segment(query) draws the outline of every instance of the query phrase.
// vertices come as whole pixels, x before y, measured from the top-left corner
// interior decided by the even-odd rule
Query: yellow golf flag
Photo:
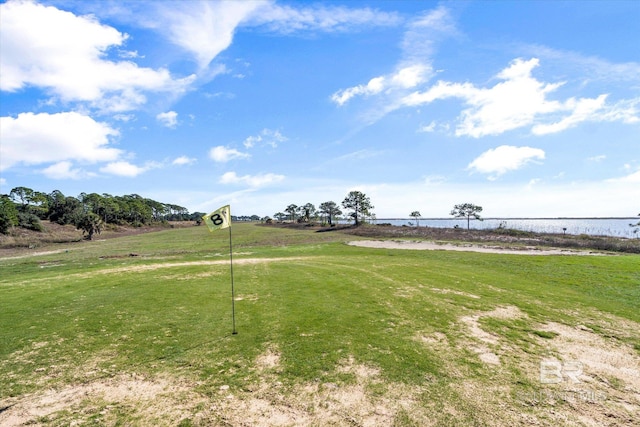
[[[209,214],[202,217],[210,232],[212,232],[216,230],[228,228],[231,224],[230,205],[226,205]]]

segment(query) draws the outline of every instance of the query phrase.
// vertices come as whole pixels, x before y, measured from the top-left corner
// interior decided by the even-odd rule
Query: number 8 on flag
[[[216,230],[228,228],[231,224],[230,207],[229,205],[226,205],[209,214],[202,217],[210,232],[212,232]]]

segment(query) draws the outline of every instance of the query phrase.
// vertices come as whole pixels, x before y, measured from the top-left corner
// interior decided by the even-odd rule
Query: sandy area
[[[503,247],[480,245],[465,243],[458,244],[446,243],[441,243],[430,241],[412,241],[390,240],[362,240],[358,241],[350,241],[348,245],[371,248],[392,249],[421,250],[441,250],[507,254],[538,255],[603,255],[603,253],[598,252],[561,249],[541,249],[534,247]]]

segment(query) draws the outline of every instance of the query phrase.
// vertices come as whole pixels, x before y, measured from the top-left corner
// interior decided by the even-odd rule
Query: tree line
[[[338,204],[333,201],[327,201],[320,204],[318,208],[312,203],[308,203],[299,206],[295,204],[291,204],[286,207],[283,212],[278,212],[274,214],[274,218],[279,222],[287,221],[305,223],[315,222],[319,220],[332,226],[334,225],[334,220],[338,219],[343,213]],[[371,203],[370,198],[365,194],[359,191],[350,191],[341,204],[342,208],[351,211],[346,214],[346,218],[354,219],[355,225],[359,225],[364,219],[374,217],[372,211],[374,207]]]
[[[46,220],[63,225],[71,224],[82,230],[89,240],[107,224],[139,226],[165,221],[199,221],[204,213],[191,213],[184,207],[173,204],[163,203],[135,194],[115,196],[109,194],[81,193],[78,197],[66,196],[58,189],[48,193],[40,192],[26,187],[16,187],[8,194],[0,195],[0,233],[6,234],[13,226],[39,231],[44,230],[41,221]]]
[[[8,194],[0,195],[0,233],[7,234],[12,227],[20,227],[37,231],[44,231],[41,221],[46,220],[63,225],[71,224],[82,230],[89,241],[95,233],[99,234],[106,224],[140,226],[167,221],[194,221],[199,224],[205,214],[201,212],[189,213],[188,209],[178,205],[160,202],[135,194],[115,196],[109,194],[81,193],[78,197],[66,196],[59,190],[55,190],[50,193],[44,193],[25,187],[16,187]],[[281,212],[274,213],[274,219],[281,222],[286,221],[305,223],[321,221],[331,226],[339,219],[352,219],[357,226],[367,219],[375,219],[373,212],[374,207],[367,195],[359,191],[350,191],[340,205],[333,201],[322,202],[318,207],[311,203],[306,203],[302,205],[290,204]],[[471,218],[481,220],[482,207],[469,203],[454,206],[451,215],[467,219],[467,229]],[[261,218],[256,215],[246,216],[232,216],[232,221],[272,221],[270,217]],[[419,211],[414,211],[409,215],[418,221],[420,216]],[[343,216],[342,208],[347,211]]]

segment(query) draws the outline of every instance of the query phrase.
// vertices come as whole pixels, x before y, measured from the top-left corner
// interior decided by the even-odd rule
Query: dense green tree
[[[31,201],[34,195],[34,190],[29,188],[20,186],[21,187],[16,187],[11,190],[9,196],[15,203],[20,203],[18,208],[19,212],[26,212]]]
[[[64,206],[65,201],[65,197],[63,193],[59,190],[55,190],[47,195],[48,200],[47,204],[48,206],[47,219],[53,222],[57,221],[56,215],[62,210],[62,206]]]
[[[294,204],[291,204],[286,207],[285,212],[289,213],[291,222],[292,221],[295,221],[297,212],[298,212],[298,206]]]
[[[101,228],[105,224],[129,224],[138,226],[156,221],[175,220],[182,221],[186,220],[201,221],[202,213],[189,214],[186,208],[173,204],[166,204],[134,194],[122,196],[113,196],[109,194],[81,193],[77,198],[64,195],[60,190],[55,190],[49,194],[38,192],[26,187],[16,187],[5,197],[17,211],[17,215],[11,219],[5,214],[6,228],[18,220],[16,225],[39,230],[42,226],[38,219],[46,219],[63,225],[67,224],[78,225],[86,223],[86,214],[92,213],[98,216],[101,221]]]
[[[304,205],[299,207],[298,209],[298,213],[301,221],[305,222],[309,222],[316,217],[316,210],[315,206],[311,203],[307,203]]]
[[[367,216],[374,207],[371,203],[369,197],[363,193],[359,191],[351,191],[345,198],[342,203],[342,205],[345,209],[349,209],[353,211],[350,215],[354,220],[356,226],[359,225],[359,218]]]
[[[336,203],[332,201],[328,201],[320,204],[319,209],[320,214],[325,215],[327,219],[330,226],[333,225],[332,219],[342,214],[342,212]]]
[[[8,195],[0,195],[0,233],[7,234],[11,228],[19,224],[18,215],[18,211],[15,204]]]
[[[96,234],[100,234],[104,225],[100,217],[96,214],[92,212],[89,212],[82,215],[79,219],[76,224],[76,228],[82,230],[84,235],[87,240],[92,240],[95,233]]]
[[[450,214],[456,217],[463,218],[467,217],[468,230],[470,227],[470,221],[471,217],[472,217],[478,220],[482,220],[479,213],[484,209],[480,206],[470,203],[456,204]]]
[[[69,196],[65,197],[60,193],[56,193],[54,202],[50,208],[49,211],[48,217],[50,221],[55,222],[61,225],[71,224],[75,225],[77,223],[78,219],[85,211],[83,205],[77,198]]]

